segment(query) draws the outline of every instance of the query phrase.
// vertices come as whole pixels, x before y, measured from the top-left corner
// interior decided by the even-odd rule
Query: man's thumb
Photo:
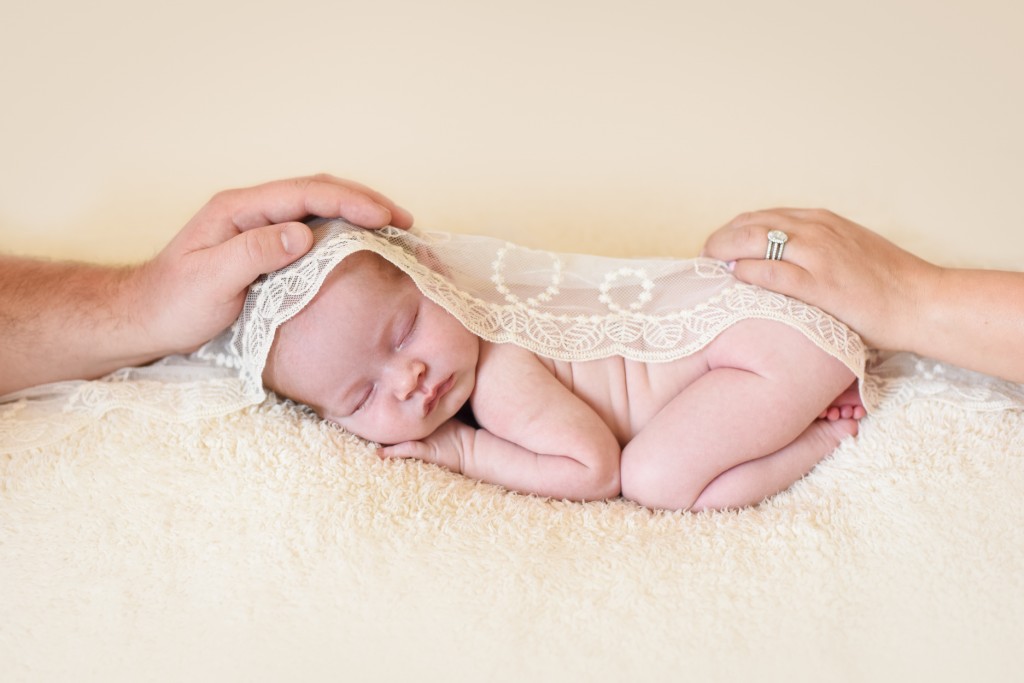
[[[311,232],[307,226],[301,223],[292,222],[247,230],[228,241],[223,247],[227,253],[221,262],[229,268],[234,269],[239,281],[250,282],[256,279],[259,275],[277,270],[291,263],[310,249],[313,241]]]

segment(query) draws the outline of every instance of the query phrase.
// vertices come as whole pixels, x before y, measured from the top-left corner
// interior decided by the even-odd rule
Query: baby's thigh
[[[821,348],[796,328],[779,321],[767,319],[746,319],[732,325],[711,342],[707,348],[708,363],[711,369],[723,367],[749,371],[762,376],[780,380],[784,384],[835,385],[837,391],[846,388],[854,378],[853,373],[838,359]]]

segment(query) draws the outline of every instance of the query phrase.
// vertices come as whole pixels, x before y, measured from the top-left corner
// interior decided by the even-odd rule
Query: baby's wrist
[[[463,474],[467,474],[467,469],[471,467],[470,463],[472,462],[475,448],[477,432],[478,430],[458,421],[457,434],[457,439],[458,445],[457,452],[458,456],[457,463],[457,472]]]

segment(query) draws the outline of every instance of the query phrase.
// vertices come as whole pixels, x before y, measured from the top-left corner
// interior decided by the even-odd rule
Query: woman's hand
[[[734,275],[743,280],[814,304],[851,326],[872,347],[910,351],[1013,381],[1024,383],[1024,276],[1021,272],[943,268],[930,264],[863,227],[825,210],[778,209],[742,214],[710,236],[703,251],[706,256],[735,262]],[[765,260],[768,232],[775,228],[788,234],[782,260]]]
[[[943,270],[904,250],[866,228],[825,210],[775,209],[742,214],[712,234],[705,243],[704,256],[735,263],[734,274],[741,280],[785,294],[819,307],[853,327],[869,345],[879,348],[908,349],[920,325],[919,317],[925,308],[922,304],[932,295]],[[767,234],[772,229],[783,230],[789,236],[781,260],[766,260]]]

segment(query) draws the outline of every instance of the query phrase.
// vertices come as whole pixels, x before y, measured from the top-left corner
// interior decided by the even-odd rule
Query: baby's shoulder
[[[470,404],[480,426],[497,434],[518,434],[528,416],[530,420],[556,419],[570,394],[544,363],[542,358],[527,349],[509,344],[481,343],[475,386],[470,398]]]
[[[549,369],[542,358],[529,350],[513,344],[481,341],[477,371],[477,381],[485,380],[512,381],[529,373],[541,370],[549,373]]]

